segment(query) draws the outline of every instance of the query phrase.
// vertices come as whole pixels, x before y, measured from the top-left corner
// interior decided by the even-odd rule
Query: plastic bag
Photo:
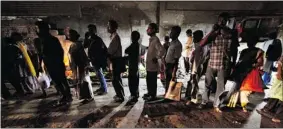
[[[38,81],[40,86],[44,88],[45,90],[45,88],[49,88],[51,84],[50,85],[51,81],[48,76],[44,73],[39,73]]]

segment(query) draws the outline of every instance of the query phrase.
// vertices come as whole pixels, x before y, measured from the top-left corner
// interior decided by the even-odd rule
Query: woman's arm
[[[263,51],[261,50],[259,50],[258,54],[256,58],[257,58],[257,62],[252,66],[256,67],[260,67],[263,66],[263,62],[264,60],[263,55]]]
[[[282,75],[281,77],[282,73],[282,62],[280,61],[278,61],[277,73],[276,76],[278,80],[282,80]],[[281,58],[282,58],[282,57],[281,56]],[[280,60],[281,60],[281,59],[280,58]]]

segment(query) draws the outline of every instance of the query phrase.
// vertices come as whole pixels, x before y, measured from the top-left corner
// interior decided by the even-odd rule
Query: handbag
[[[82,82],[84,83],[80,84],[79,91],[79,97],[80,101],[82,99],[87,99],[92,98],[89,87],[88,85],[90,84],[86,81],[84,81]]]
[[[168,99],[176,101],[180,101],[181,99],[181,94],[183,83],[181,82],[176,82],[172,80],[171,80],[169,85],[168,90],[165,96],[166,99]]]
[[[79,85],[79,99],[88,99],[93,98],[94,94],[93,96],[93,90],[91,84],[91,82],[90,77],[88,72],[84,78],[83,82],[80,84]]]
[[[51,83],[50,85],[51,81],[46,74],[47,73],[39,73],[38,82],[40,86],[41,84],[41,87],[45,89],[50,87]]]

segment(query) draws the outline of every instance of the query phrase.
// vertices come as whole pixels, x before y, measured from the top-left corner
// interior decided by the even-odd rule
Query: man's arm
[[[83,45],[84,48],[88,48],[90,46],[91,40],[89,38],[90,36],[88,32],[85,34],[84,44]]]
[[[240,45],[238,39],[237,33],[235,32],[234,31],[232,38],[232,43],[231,48],[232,50],[231,54],[233,59],[232,62],[232,67],[235,66],[237,60],[238,54],[238,48]]]
[[[216,37],[219,33],[219,28],[220,30],[219,25],[215,24],[213,27],[212,31],[204,38],[200,41],[200,46],[202,47],[208,44],[209,44],[214,40],[215,40]]]
[[[281,62],[282,58],[281,56],[281,58],[278,62],[277,72],[276,76],[278,80],[282,80],[282,75],[281,77],[282,73],[282,60]]]

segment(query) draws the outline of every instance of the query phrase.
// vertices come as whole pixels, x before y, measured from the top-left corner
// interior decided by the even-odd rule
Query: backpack
[[[267,60],[273,61],[277,61],[281,56],[282,50],[281,41],[279,39],[275,39],[271,45],[270,44],[267,50],[266,55]]]

